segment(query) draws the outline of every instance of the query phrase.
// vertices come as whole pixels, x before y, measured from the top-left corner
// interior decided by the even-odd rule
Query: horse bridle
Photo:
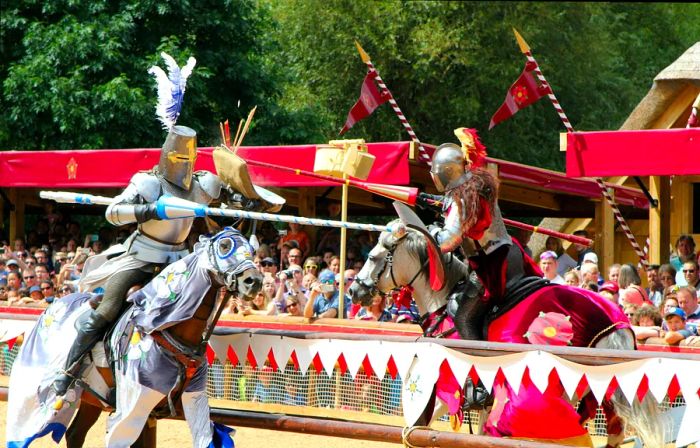
[[[398,245],[398,241],[402,241],[403,237],[390,247],[386,247],[387,251],[383,261],[384,265],[383,269],[376,274],[376,276],[366,279],[356,278],[355,282],[370,290],[370,296],[381,295],[386,295],[386,292],[380,291],[377,286],[381,275],[389,268],[389,273],[394,287],[389,290],[390,291],[397,290],[404,286],[412,286],[413,282],[418,278],[428,264],[429,260],[427,258],[425,261],[418,269],[409,282],[405,285],[398,285],[393,272],[393,264],[394,252]],[[368,283],[371,279],[372,283]]]

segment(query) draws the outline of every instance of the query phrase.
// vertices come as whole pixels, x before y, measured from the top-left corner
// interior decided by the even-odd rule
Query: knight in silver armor
[[[431,175],[437,189],[445,194],[443,206],[444,224],[443,228],[433,228],[431,232],[439,244],[443,253],[449,253],[461,246],[466,256],[470,256],[476,253],[477,247],[488,254],[502,246],[512,244],[502,220],[496,198],[497,194],[495,178],[484,169],[471,169],[469,161],[460,147],[450,142],[439,146],[433,155]]]
[[[161,150],[160,162],[152,171],[135,173],[124,191],[116,197],[106,210],[106,219],[112,224],[118,226],[137,223],[139,228],[123,243],[112,247],[99,256],[92,257],[86,264],[84,274],[79,283],[80,291],[104,290],[103,298],[97,307],[82,320],[76,339],[66,361],[65,372],[53,383],[57,396],[64,395],[79,369],[82,358],[101,337],[105,329],[117,319],[125,305],[128,290],[138,284],[144,284],[161,268],[188,255],[186,242],[195,218],[160,220],[156,210],[156,202],[161,196],[168,195],[202,204],[208,204],[219,198],[230,207],[256,209],[258,201],[250,200],[223,183],[217,175],[207,171],[193,172],[196,156],[196,131],[184,126],[172,126]]]

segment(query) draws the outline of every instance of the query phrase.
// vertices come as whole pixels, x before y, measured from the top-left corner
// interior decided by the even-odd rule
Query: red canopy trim
[[[632,130],[618,131],[576,132],[566,134],[566,161],[567,177],[593,176],[597,177],[610,176],[643,176],[696,175],[700,174],[700,163],[696,163],[700,152],[700,128],[683,128],[677,129]]]
[[[583,178],[576,179],[569,177],[564,173],[489,157],[486,157],[486,163],[498,165],[499,180],[508,180],[532,186],[544,188],[556,193],[562,193],[591,198],[598,198],[602,197],[600,189],[595,180]],[[612,184],[606,183],[607,188],[614,190],[614,196],[617,204],[644,209],[649,209],[648,200],[641,190]],[[431,158],[437,146],[427,144],[423,144]]]
[[[60,151],[14,151],[0,152],[0,187],[103,188],[126,186],[135,172],[150,169],[158,163],[161,148],[143,148],[139,149],[76,150]],[[368,152],[377,157],[367,182],[382,183],[394,185],[409,185],[408,157],[410,144],[406,142],[368,143]],[[245,159],[262,161],[313,172],[316,145],[300,145],[298,146],[242,147],[238,153]],[[332,186],[336,184],[323,180],[267,168],[250,167],[252,180],[261,186],[288,187]],[[213,148],[198,148],[197,170],[216,171],[211,154]]]

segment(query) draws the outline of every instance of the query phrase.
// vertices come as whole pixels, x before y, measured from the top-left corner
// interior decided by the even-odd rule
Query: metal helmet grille
[[[174,126],[169,132],[162,149],[158,166],[158,171],[167,181],[184,189],[189,190],[192,180],[192,175],[197,155],[197,144],[196,133],[193,129],[183,126]]]

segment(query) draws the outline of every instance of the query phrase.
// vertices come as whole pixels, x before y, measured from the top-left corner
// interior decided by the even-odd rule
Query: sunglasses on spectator
[[[50,286],[45,286],[47,287],[41,287],[41,290],[50,290],[54,288]]]
[[[265,267],[269,267],[274,266],[274,263],[268,262],[261,262],[261,266]]]
[[[694,273],[697,271],[694,269],[684,269],[681,271],[685,274],[690,273]]]
[[[308,264],[304,266],[304,269],[317,269],[318,267],[317,265],[313,264]]]
[[[33,279],[36,277],[34,276],[24,276],[23,279]]]
[[[296,307],[298,306],[298,303],[289,303],[285,306],[287,306],[287,308]]]

